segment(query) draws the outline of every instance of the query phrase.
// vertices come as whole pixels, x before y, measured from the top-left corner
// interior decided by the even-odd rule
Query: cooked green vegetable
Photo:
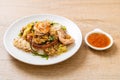
[[[48,61],[49,56],[46,54],[40,54],[32,48],[32,45],[30,43],[31,52],[36,56],[41,56],[42,58],[46,58]]]
[[[54,39],[54,36],[49,36],[49,39],[48,39],[51,43]]]
[[[49,56],[46,54],[40,54],[37,52],[31,52],[36,56],[41,56],[42,58],[46,58],[48,61]]]
[[[60,27],[64,30],[66,30],[66,27],[64,26]]]
[[[51,26],[52,25],[58,24],[59,23],[51,22]]]
[[[17,35],[20,37],[24,34],[21,32]]]

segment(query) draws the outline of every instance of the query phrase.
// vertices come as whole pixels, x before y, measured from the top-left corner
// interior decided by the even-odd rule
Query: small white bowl
[[[93,31],[89,32],[85,35],[85,43],[91,48],[97,50],[105,50],[109,48],[113,45],[113,39],[111,35],[105,32],[100,29],[96,28],[98,29],[94,29]],[[94,34],[92,33],[101,33],[107,36],[110,40],[110,44],[108,46],[101,48],[93,46],[90,44],[89,43],[87,40],[87,39],[90,34]]]

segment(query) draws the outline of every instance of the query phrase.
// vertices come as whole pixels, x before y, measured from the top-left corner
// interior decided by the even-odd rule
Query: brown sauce
[[[105,35],[101,33],[93,33],[89,35],[87,39],[89,44],[93,45],[91,46],[102,48],[108,46],[110,43],[110,39]]]

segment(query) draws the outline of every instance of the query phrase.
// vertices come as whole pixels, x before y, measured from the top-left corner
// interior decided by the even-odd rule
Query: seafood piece
[[[22,49],[26,51],[27,52],[31,51],[30,45],[29,42],[28,42],[22,38],[15,38],[13,42],[14,46],[20,49]]]
[[[35,23],[34,28],[36,36],[37,35],[45,34],[49,32],[50,28],[50,24],[51,26],[50,22],[46,21],[42,22],[39,22]]]
[[[67,34],[65,30],[61,29],[57,31],[60,42],[64,44],[64,45],[68,45],[74,43],[74,39],[69,35]]]
[[[60,29],[62,25],[57,23],[54,23],[51,28],[52,31],[56,31]]]

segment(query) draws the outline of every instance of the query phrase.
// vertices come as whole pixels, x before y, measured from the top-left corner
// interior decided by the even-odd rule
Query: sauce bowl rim
[[[104,31],[98,28],[95,29],[89,32],[85,35],[85,43],[91,48],[97,50],[105,50],[109,48],[113,45],[113,39],[111,35]],[[108,46],[100,48],[101,47],[96,47],[90,44],[87,39],[89,35],[93,34],[94,33],[100,33],[106,35],[110,40],[110,44]]]

